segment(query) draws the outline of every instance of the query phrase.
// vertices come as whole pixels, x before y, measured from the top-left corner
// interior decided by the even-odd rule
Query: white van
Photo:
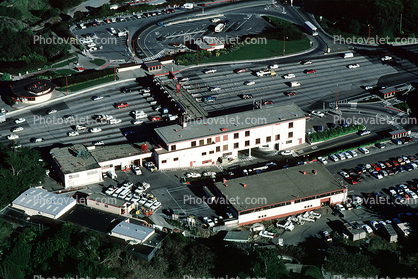
[[[290,82],[290,87],[297,87],[301,85],[299,82]]]
[[[115,171],[112,170],[107,172],[108,176],[112,179],[117,179],[117,175],[116,175]]]
[[[353,57],[353,53],[349,52],[351,53],[344,53],[343,59],[344,58],[352,58]]]

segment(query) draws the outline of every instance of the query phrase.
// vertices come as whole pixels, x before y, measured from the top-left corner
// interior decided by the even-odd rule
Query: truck
[[[267,76],[275,76],[276,74],[276,72],[274,70],[270,69],[261,69],[260,71],[256,72],[256,74],[258,77]]]
[[[148,116],[145,112],[141,110],[142,111],[134,110],[136,111],[132,111],[131,113],[134,118],[137,119],[147,118]]]
[[[394,228],[389,224],[385,224],[387,225],[383,225],[384,231],[384,235],[387,240],[391,243],[397,242],[398,240],[398,235]]]
[[[168,114],[167,114],[163,117],[167,120],[165,121],[173,121],[177,119],[178,119],[178,115]]]
[[[217,25],[216,26],[214,30],[214,31],[218,33],[223,31],[224,27],[225,29],[225,24],[221,23]]]
[[[352,58],[353,57],[353,53],[349,52],[350,53],[344,53],[343,59],[344,58]]]
[[[7,121],[6,120],[6,115],[4,113],[0,113],[0,123]]]
[[[290,87],[297,87],[301,85],[299,82],[290,82]]]

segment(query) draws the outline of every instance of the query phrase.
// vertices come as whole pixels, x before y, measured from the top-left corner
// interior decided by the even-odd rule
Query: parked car
[[[381,149],[385,148],[385,145],[381,143],[376,143],[376,148],[377,146],[380,150]]]
[[[328,242],[332,241],[332,239],[328,231],[323,231],[322,234],[322,238],[323,236],[324,240]]]
[[[368,154],[369,152],[369,150],[367,148],[361,147],[360,146],[359,151],[364,154]]]
[[[361,226],[363,227],[362,228],[368,233],[373,233],[373,231],[371,227],[369,225],[365,224]]]
[[[349,174],[348,173],[344,171],[340,171],[339,174],[345,178],[348,178],[349,176]]]
[[[312,113],[310,114],[317,116],[321,117],[321,118],[325,116],[325,114],[323,112],[314,110],[310,112]]]

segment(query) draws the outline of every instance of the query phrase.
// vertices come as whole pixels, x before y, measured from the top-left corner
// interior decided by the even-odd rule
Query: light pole
[[[283,56],[285,56],[285,39],[288,37],[283,36]]]
[[[368,24],[369,29],[368,36],[368,44],[370,44],[370,32],[371,26],[372,25]]]
[[[336,103],[336,111],[338,111],[338,83],[337,85],[337,90]]]

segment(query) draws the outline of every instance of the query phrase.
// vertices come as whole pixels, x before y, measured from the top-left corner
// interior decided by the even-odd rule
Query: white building
[[[112,229],[110,235],[119,238],[123,239],[128,242],[132,244],[140,244],[144,242],[152,236],[155,232],[156,231],[152,228],[147,227],[127,222],[128,221],[124,221],[119,223],[116,227]]]
[[[217,192],[218,196],[217,203],[222,204],[226,203],[230,205],[229,209],[234,216],[238,218],[238,224],[241,226],[267,220],[281,218],[291,215],[298,214],[343,202],[347,196],[347,188],[340,183],[320,162],[312,162],[304,165],[283,169],[258,172],[253,171],[251,175],[246,175],[225,181],[217,182],[212,186],[213,192]]]
[[[44,216],[53,219],[57,219],[76,205],[76,200],[71,198],[52,193],[47,191],[34,188],[30,188],[24,192],[12,202],[12,207],[18,209],[23,210],[26,214],[31,216],[36,215]]]
[[[78,187],[103,182],[103,172],[119,170],[129,171],[132,164],[141,165],[144,158],[150,158],[152,153],[148,148],[150,144],[135,144],[137,145],[126,144],[107,146],[93,146],[87,147],[80,144],[76,144],[71,146],[53,148],[50,153],[54,163],[53,165],[58,173],[65,188]]]
[[[280,150],[295,147],[305,142],[306,114],[295,104],[279,106],[274,106],[238,113],[187,122],[182,125],[178,124],[155,128],[158,137],[162,148],[154,151],[153,155],[159,169],[212,165],[222,158],[236,158],[239,151],[247,151],[251,154],[251,148],[259,148]]]
[[[211,51],[215,50],[222,49],[225,47],[225,44],[219,39],[215,37],[211,37],[205,36],[201,39],[197,39],[193,42],[202,50]]]

